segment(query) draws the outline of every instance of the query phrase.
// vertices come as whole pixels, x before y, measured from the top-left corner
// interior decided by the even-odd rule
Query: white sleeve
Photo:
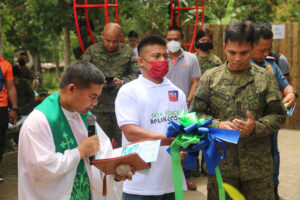
[[[25,167],[30,176],[39,180],[49,181],[57,179],[65,176],[69,172],[75,173],[80,160],[80,154],[77,148],[72,149],[64,151],[64,153],[60,153],[56,152],[55,146],[52,134],[51,129],[45,116],[43,113],[35,109],[28,117],[22,126],[20,133],[19,140],[19,164],[22,165],[18,167]]]
[[[119,127],[120,127],[127,124],[134,124],[138,126],[139,126],[139,120],[138,107],[137,100],[134,96],[134,91],[124,87],[125,88],[121,88],[117,96],[115,103],[115,111],[117,120]]]

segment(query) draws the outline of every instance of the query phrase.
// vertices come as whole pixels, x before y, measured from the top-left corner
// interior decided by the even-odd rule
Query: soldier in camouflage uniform
[[[247,200],[266,200],[270,200],[274,199],[272,175],[273,173],[272,156],[270,150],[270,145],[269,134],[279,129],[285,120],[285,112],[276,80],[272,74],[266,70],[249,62],[254,40],[254,29],[252,25],[247,25],[242,22],[237,22],[228,26],[225,33],[225,52],[228,60],[225,64],[207,71],[201,78],[193,101],[189,111],[195,111],[199,118],[212,118],[216,127],[226,129],[239,130],[241,135],[238,145],[226,143],[227,157],[220,164],[223,181],[235,187],[244,194]],[[215,176],[208,176],[208,200],[218,199],[218,188]]]
[[[135,54],[131,48],[124,45],[120,43],[121,35],[121,28],[117,23],[113,23],[106,24],[102,33],[103,41],[93,45],[88,48],[83,56],[83,60],[89,61],[94,64],[102,71],[106,78],[107,83],[105,85],[102,92],[101,99],[92,111],[97,117],[97,121],[103,129],[105,133],[109,136],[111,140],[115,139],[117,143],[117,147],[121,145],[121,132],[117,124],[115,115],[114,110],[115,104],[114,104],[116,96],[120,87],[125,83],[137,78],[139,71],[139,67],[138,67]]]
[[[202,29],[202,28],[198,30],[195,41],[195,45],[198,51],[198,52],[194,54],[196,55],[201,69],[201,73],[204,74],[206,70],[210,69],[214,67],[220,66],[222,63],[221,59],[217,56],[215,54],[211,53],[211,51],[213,47],[212,40],[213,42],[213,37],[212,32],[210,29],[206,28]]]
[[[27,79],[23,78],[20,78],[20,70],[18,66],[13,66],[13,69],[14,81],[17,93],[18,105],[18,114],[22,116],[23,115],[27,115],[32,111],[35,106],[35,99],[34,101],[35,95],[32,88],[30,83]]]

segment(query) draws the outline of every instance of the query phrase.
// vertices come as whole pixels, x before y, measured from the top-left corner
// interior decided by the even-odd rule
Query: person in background
[[[33,63],[31,55],[30,58],[29,55],[31,54],[27,54],[30,52],[28,50],[28,53],[25,52],[21,52],[19,55],[18,60],[20,60],[20,59],[25,61],[26,64],[25,64],[28,69],[33,70]]]
[[[119,24],[115,23],[107,23],[104,28],[102,34],[103,41],[100,42],[93,45],[88,48],[83,56],[83,60],[91,62],[103,72],[106,78],[106,82],[104,86],[101,98],[93,110],[93,112],[97,117],[98,122],[108,136],[112,141],[114,147],[119,147],[121,144],[121,132],[117,124],[115,113],[115,107],[114,103],[119,89],[126,83],[138,77],[139,71],[135,55],[131,48],[120,43],[121,37],[121,28]]]
[[[33,109],[35,106],[35,95],[33,90],[29,81],[23,78],[20,78],[20,70],[18,66],[13,66],[13,70],[14,82],[16,89],[17,93],[18,105],[19,106],[18,113],[20,116],[24,115],[28,115]]]
[[[19,59],[18,61],[18,65],[20,70],[20,78],[22,78],[26,79],[32,84],[34,77],[33,72],[29,69],[26,67],[26,63],[23,59]]]
[[[135,31],[133,30],[128,33],[129,46],[132,48],[136,55],[137,58],[138,56],[137,46],[138,44],[138,33]]]
[[[188,108],[192,100],[201,75],[201,73],[198,61],[195,55],[183,50],[181,46],[184,40],[184,35],[183,31],[181,27],[173,26],[174,27],[169,27],[165,34],[165,38],[167,45],[169,56],[169,71],[166,77],[175,85],[185,92],[186,98]],[[190,180],[190,170],[184,169],[185,176],[187,181],[187,185],[189,190],[196,190],[197,187],[195,183]]]
[[[0,120],[0,164],[1,164],[4,151],[4,145],[5,143],[8,126],[8,122],[10,121],[11,123],[15,125],[17,121],[17,113],[18,109],[17,98],[17,94],[13,79],[13,70],[11,65],[8,61],[1,57],[0,58]],[[8,112],[8,102],[10,102],[12,108]],[[0,182],[4,182],[4,179],[0,174]]]
[[[271,50],[269,54],[266,58],[265,60],[270,62],[274,62],[275,61],[279,68],[281,72],[289,83],[290,83],[289,69],[287,57],[282,54],[273,50]],[[272,29],[272,25],[268,22],[258,22],[260,23],[264,23],[271,31]],[[253,23],[250,19],[246,18],[242,20],[244,21],[244,22],[249,24],[253,24]]]
[[[268,58],[268,54],[269,55],[272,48],[273,36],[272,30],[270,24],[266,22],[261,21],[254,24],[255,30],[255,41],[251,57],[251,61],[261,67],[273,73],[278,83],[280,91],[281,91],[283,99],[282,100],[286,107],[289,108],[295,105],[295,102],[298,95],[292,85],[290,85],[279,69],[274,58]],[[274,181],[274,189],[275,199],[278,200],[279,198],[278,190],[279,180],[279,174],[280,158],[278,146],[278,132],[274,132],[274,133],[270,135],[271,146],[271,150],[273,158],[274,169],[274,173],[273,177]]]
[[[35,74],[32,84],[33,89],[36,94],[38,92],[41,85],[40,78],[40,73],[39,72],[35,72]]]
[[[83,46],[85,50],[90,46],[94,44],[93,43],[90,36],[89,31],[87,27],[86,20],[79,20],[79,30],[81,35]],[[80,45],[74,48],[73,47],[73,51],[75,58],[78,60],[82,58],[83,52]],[[89,23],[91,30],[92,35],[95,41],[96,42],[97,42],[97,38],[95,32],[95,28],[94,24],[92,20],[89,20]],[[77,29],[75,33],[76,35],[77,33]]]
[[[194,54],[196,55],[201,69],[201,73],[204,74],[206,70],[216,67],[222,64],[222,62],[220,58],[211,52],[213,48],[213,35],[212,31],[208,28],[200,28],[197,32],[195,40],[195,47],[197,48],[197,52]]]
[[[38,104],[44,101],[44,99],[48,97],[49,95],[48,90],[44,89],[39,89],[38,94],[38,96],[37,100]]]

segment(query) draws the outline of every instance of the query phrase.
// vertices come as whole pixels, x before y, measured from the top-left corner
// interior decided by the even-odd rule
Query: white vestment
[[[69,200],[72,192],[73,184],[80,158],[80,154],[77,148],[67,150],[62,153],[56,152],[54,141],[50,126],[44,114],[36,108],[27,118],[21,128],[19,139],[18,162],[18,194],[19,200]],[[116,197],[121,195],[114,192],[112,188],[114,183],[113,176],[106,176],[107,190],[107,197],[102,196],[103,182],[103,178],[104,174],[100,172],[97,168],[89,164],[89,158],[83,158],[90,182],[91,194],[92,199],[99,200],[105,199],[112,200],[121,199]],[[62,108],[76,140],[78,145],[88,135],[87,130],[78,112],[69,112]],[[97,159],[110,157],[112,150],[112,146],[108,138],[98,124],[95,124],[100,141],[100,147],[99,151],[96,155]],[[122,191],[117,192],[122,194]]]

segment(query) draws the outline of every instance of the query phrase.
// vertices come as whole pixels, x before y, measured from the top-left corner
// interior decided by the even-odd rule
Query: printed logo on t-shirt
[[[168,91],[169,99],[171,102],[175,102],[178,101],[178,90],[173,90],[175,91]]]
[[[177,116],[182,112],[178,110],[174,110],[172,111],[168,111],[157,113],[152,113],[152,118],[150,120],[150,124],[152,124],[167,123],[173,120],[177,120],[178,119]]]

